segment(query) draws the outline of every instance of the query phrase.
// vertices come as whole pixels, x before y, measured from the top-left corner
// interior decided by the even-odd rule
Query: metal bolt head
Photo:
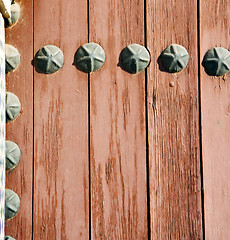
[[[20,112],[21,108],[21,104],[18,98],[15,94],[8,92],[6,92],[6,121],[7,123],[12,121],[17,118]]]
[[[6,68],[5,70],[6,74],[16,69],[20,62],[20,54],[18,50],[14,47],[12,45],[6,44],[5,44],[5,54]]]
[[[9,189],[6,189],[5,192],[5,219],[8,220],[12,219],[18,212],[20,207],[20,200],[17,194],[13,191]]]
[[[52,45],[46,45],[38,51],[35,57],[35,63],[37,68],[42,72],[46,74],[50,74],[54,73],[63,67],[64,63],[64,57],[63,53],[59,47]]]
[[[183,46],[177,44],[173,44],[169,46],[161,53],[161,54],[160,58],[164,67],[167,72],[172,73],[177,73],[181,71],[187,66],[189,59],[189,55],[187,51]]]
[[[143,70],[149,65],[150,59],[150,55],[148,51],[145,47],[138,44],[131,44],[123,49],[120,55],[120,60],[121,68],[122,68],[126,71],[132,74],[135,74]]]
[[[17,144],[11,141],[8,141],[7,139],[6,144],[6,170],[11,170],[15,168],[18,164],[20,160],[21,155],[21,151]]]
[[[102,47],[96,43],[90,42],[92,43],[87,43],[81,46],[77,51],[75,57],[76,67],[80,70],[86,73],[89,73],[94,72],[98,70],[104,65],[105,59],[105,53]]]
[[[11,6],[11,17],[6,19],[5,22],[5,27],[7,28],[16,23],[19,18],[20,14],[20,5],[18,3],[14,2],[13,2]]]
[[[230,53],[227,49],[220,47],[215,47],[207,51],[204,57],[202,64],[209,75],[216,76],[220,76],[226,74],[230,69]]]
[[[5,240],[15,240],[13,237],[9,236],[5,236]]]

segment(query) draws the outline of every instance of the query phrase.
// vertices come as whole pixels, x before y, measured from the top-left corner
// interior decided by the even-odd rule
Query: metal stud
[[[6,189],[5,192],[5,219],[8,220],[12,219],[18,213],[20,206],[20,200],[17,194],[13,191],[9,189]]]
[[[12,45],[6,44],[5,47],[5,54],[6,68],[5,70],[6,74],[16,69],[20,62],[20,55],[18,50],[14,47]]]
[[[35,57],[35,63],[37,68],[42,72],[46,74],[50,74],[54,73],[63,67],[64,63],[64,57],[63,53],[60,48],[57,47],[52,45],[46,45],[38,51]]]
[[[5,240],[15,240],[13,237],[9,236],[5,236]]]
[[[75,57],[76,67],[80,70],[86,73],[89,73],[94,72],[98,70],[104,65],[105,59],[105,53],[102,47],[96,43],[90,42],[92,43],[87,43],[81,46],[77,51]]]
[[[209,75],[216,76],[220,76],[225,74],[229,72],[230,70],[230,53],[227,49],[220,47],[215,47],[207,51],[204,57],[202,64]]]
[[[120,55],[120,60],[121,68],[130,73],[133,74],[137,73],[143,70],[149,65],[150,59],[150,55],[148,51],[145,47],[138,44],[132,44],[123,49]]]
[[[5,26],[6,28],[11,26],[12,25],[16,23],[19,18],[20,14],[20,5],[18,3],[14,2],[13,2],[11,6],[11,17],[6,19],[5,22]]]
[[[7,139],[6,144],[6,170],[13,170],[18,164],[20,160],[21,155],[21,151],[17,144],[15,142],[9,141]]]
[[[20,102],[18,98],[15,94],[8,92],[6,94],[6,121],[7,123],[12,121],[17,118],[20,112],[21,106]]]
[[[187,51],[183,46],[177,44],[173,44],[169,46],[162,52],[160,58],[164,67],[167,72],[172,73],[177,73],[181,71],[187,66],[189,59],[189,55]]]

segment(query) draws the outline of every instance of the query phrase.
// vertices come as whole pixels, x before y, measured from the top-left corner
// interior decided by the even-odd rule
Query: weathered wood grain
[[[119,59],[119,55],[123,48],[132,43],[144,44],[144,0],[132,0],[118,1],[110,0],[106,1],[98,0],[89,0],[89,40],[96,42],[104,48],[106,55],[106,62],[102,69],[97,72],[90,75],[90,156],[91,178],[91,229],[92,239],[147,239],[147,205],[146,182],[146,152],[145,115],[145,73],[143,72],[136,75],[132,75],[125,72],[118,66]]]
[[[88,239],[89,235],[88,180],[88,79],[87,75],[78,71],[73,64],[74,60],[74,55],[78,47],[87,41],[87,1],[78,1],[72,0],[66,1],[58,0],[60,1],[35,0],[34,5],[34,38],[35,52],[45,45],[50,44],[56,45],[63,51],[65,59],[64,67],[59,71],[51,75],[47,75],[35,72],[34,85],[34,157],[35,161],[34,170],[34,239],[54,239],[58,240],[73,239]]]
[[[230,160],[230,140],[229,136],[230,130],[230,74],[223,77],[212,77],[207,75],[201,66],[201,99],[202,121],[202,135],[204,186],[205,232],[206,240],[218,239],[219,240],[230,239]],[[200,2],[200,38],[201,62],[207,50],[216,46],[230,49],[230,0],[205,0]]]
[[[171,0],[165,1],[151,0],[147,0],[147,45],[152,55],[152,62],[148,71],[148,121],[149,143],[150,188],[150,197],[151,239],[160,239],[164,240],[169,239],[202,239],[201,183],[200,168],[199,124],[198,83],[197,46],[197,1],[193,0],[180,1],[180,3]],[[188,51],[190,55],[190,59],[187,68],[180,73],[176,74],[167,73],[159,69],[158,58],[162,51],[168,46],[174,43],[179,44],[185,47]]]
[[[10,172],[7,172],[6,177],[6,188],[12,189],[14,191],[18,194],[21,200],[21,207],[16,217],[12,220],[6,222],[5,234],[13,236],[16,239],[31,239],[32,235],[32,191],[33,159],[33,68],[30,61],[33,59],[33,17],[32,0],[18,1],[21,6],[21,15],[17,24],[10,28],[6,29],[6,43],[14,46],[19,50],[21,57],[21,62],[17,69],[6,76],[6,90],[17,95],[21,102],[22,108],[20,115],[16,120],[7,124],[6,139],[16,142],[20,148],[22,152],[21,160],[17,168]]]

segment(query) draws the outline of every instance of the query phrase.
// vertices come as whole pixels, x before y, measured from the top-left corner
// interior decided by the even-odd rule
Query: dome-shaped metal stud
[[[64,57],[63,53],[60,48],[57,47],[52,45],[46,45],[38,51],[35,57],[35,63],[37,68],[42,72],[48,74],[54,73],[55,72],[62,68],[64,64]]]
[[[15,168],[18,164],[20,160],[21,155],[21,151],[17,144],[15,142],[9,141],[7,139],[6,143],[6,147],[5,145],[6,151],[6,170],[11,170]]]
[[[139,72],[143,70],[149,65],[150,59],[150,55],[147,49],[144,47],[138,44],[132,44],[123,49],[120,55],[120,63],[122,68],[126,71],[132,74],[138,73]]]
[[[15,94],[8,92],[6,94],[6,121],[7,123],[12,121],[17,118],[20,112],[21,106],[20,102],[18,98]]]
[[[189,59],[189,55],[187,51],[183,46],[177,44],[173,44],[169,46],[162,52],[162,53],[160,57],[163,65],[166,71],[170,73],[176,73],[181,71],[187,66]]]
[[[15,240],[13,237],[9,236],[5,236],[5,240]]]
[[[20,55],[17,49],[11,45],[7,44],[5,46],[5,55],[6,67],[5,72],[8,73],[11,71],[15,70],[19,64],[20,62]]]
[[[20,200],[17,194],[13,191],[9,189],[6,189],[5,192],[5,220],[9,220],[13,218],[18,213],[20,206]]]
[[[207,73],[213,76],[220,76],[225,74],[229,72],[230,70],[230,53],[227,49],[220,47],[215,47],[207,51],[205,55],[202,63]]]
[[[77,50],[75,57],[76,67],[80,70],[86,73],[89,73],[94,72],[100,69],[103,65],[105,61],[105,53],[102,47],[96,43],[87,43],[83,45]]]
[[[5,26],[6,28],[11,26],[12,25],[16,23],[19,18],[20,14],[20,5],[18,3],[14,2],[13,2],[11,6],[11,17],[6,19],[5,20]]]

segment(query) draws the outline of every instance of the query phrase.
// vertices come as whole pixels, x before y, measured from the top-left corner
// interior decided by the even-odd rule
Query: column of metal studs
[[[14,141],[10,140],[6,140],[5,146],[6,152],[6,171],[11,171],[16,168],[19,163],[21,155],[21,151],[18,145]],[[5,220],[7,221],[15,217],[20,207],[20,199],[18,195],[13,191],[9,189],[5,189]],[[15,120],[19,116],[21,108],[20,102],[18,98],[15,94],[10,92],[6,92],[6,122],[7,124]],[[16,70],[16,69],[20,62],[20,54],[18,50],[13,46],[6,44],[5,47],[5,73],[8,74],[12,71]],[[17,21],[20,15],[20,5],[12,0],[11,5],[11,17],[5,19],[5,27],[7,28],[13,26]],[[5,236],[5,240],[14,240],[14,238],[10,236]]]

